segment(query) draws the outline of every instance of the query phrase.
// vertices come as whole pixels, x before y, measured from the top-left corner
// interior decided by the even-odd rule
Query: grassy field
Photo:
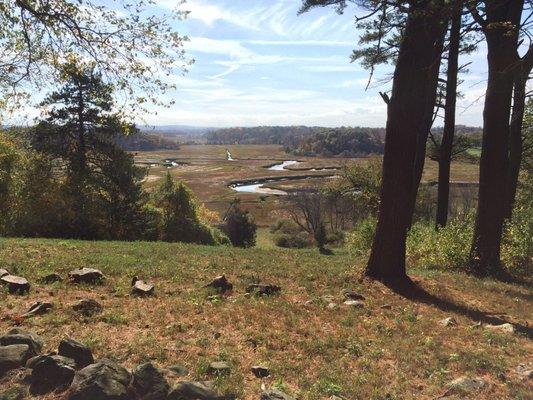
[[[356,260],[340,248],[334,256],[322,256],[315,250],[286,250],[269,248],[268,233],[260,236],[260,248],[245,250],[226,247],[211,247],[177,244],[0,239],[0,267],[28,278],[32,284],[31,294],[17,297],[0,292],[0,332],[5,331],[18,324],[43,336],[46,352],[56,349],[60,339],[69,336],[90,345],[96,357],[110,357],[130,368],[149,359],[163,368],[176,364],[184,365],[190,373],[184,379],[213,379],[206,370],[211,361],[226,360],[233,366],[230,376],[216,378],[216,385],[223,392],[237,393],[239,399],[258,399],[262,383],[267,387],[278,386],[301,399],[319,400],[338,395],[346,399],[435,399],[445,393],[447,383],[460,376],[482,377],[488,383],[482,390],[460,398],[483,399],[531,399],[532,382],[521,379],[514,371],[517,366],[532,360],[531,321],[532,291],[523,285],[476,279],[459,273],[447,273],[428,270],[410,270],[411,275],[428,294],[424,301],[415,301],[399,296],[380,284],[358,279],[364,260]],[[103,286],[93,287],[59,283],[49,286],[36,284],[38,278],[49,272],[65,274],[76,266],[100,268],[108,278]],[[203,285],[219,274],[225,274],[235,286],[234,292],[223,300],[210,301]],[[94,298],[104,306],[103,314],[88,318],[78,317],[71,308],[76,299]],[[133,274],[156,284],[156,297],[142,299],[130,297],[129,288]],[[258,281],[280,285],[283,291],[277,296],[258,298],[245,296],[245,286]],[[55,308],[48,314],[23,320],[19,317],[36,300],[53,302]],[[352,308],[343,304],[341,291],[349,287],[366,297],[364,308]],[[519,330],[515,334],[492,331],[478,324],[512,322]],[[273,376],[262,381],[250,374],[251,365],[268,364]],[[0,389],[17,387],[22,376],[16,373],[0,379]],[[451,315],[457,322],[457,326],[443,327],[438,322]],[[48,400],[62,397],[50,395],[41,399]]]
[[[222,214],[232,199],[239,197],[244,207],[250,210],[259,224],[263,226],[271,225],[283,212],[279,209],[276,196],[266,196],[254,194],[237,193],[227,186],[232,182],[253,179],[261,179],[284,176],[311,175],[312,177],[305,179],[272,183],[267,186],[286,190],[298,187],[321,186],[333,171],[308,171],[313,168],[341,167],[350,162],[367,163],[371,158],[348,159],[342,158],[296,157],[284,152],[282,146],[276,145],[184,145],[177,151],[137,152],[135,158],[137,163],[144,165],[157,164],[170,157],[185,165],[169,168],[161,165],[150,167],[145,182],[146,188],[153,188],[168,171],[177,179],[181,179],[189,185],[199,199],[210,209]],[[456,162],[452,163],[451,176],[452,181],[476,182],[478,178],[478,166],[474,164]],[[427,159],[423,178],[426,182],[438,180],[438,163]],[[265,167],[284,160],[298,160],[302,163],[283,171],[269,171]],[[231,152],[234,161],[227,161],[226,148]]]

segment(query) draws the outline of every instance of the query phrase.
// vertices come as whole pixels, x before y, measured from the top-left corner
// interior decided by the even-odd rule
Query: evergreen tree
[[[133,126],[122,123],[118,115],[113,112],[112,86],[103,83],[100,74],[94,72],[91,67],[68,64],[63,68],[64,86],[46,98],[42,104],[46,111],[47,117],[37,125],[32,136],[32,143],[35,149],[50,155],[60,161],[64,176],[62,185],[66,205],[64,231],[59,235],[90,239],[102,238],[117,239],[133,239],[136,229],[131,229],[141,217],[140,212],[142,170],[134,166],[132,157],[119,148],[113,141],[114,136],[126,134],[134,130]]]
[[[257,226],[251,214],[247,211],[242,210],[239,206],[239,200],[235,199],[231,204],[229,209],[225,216],[223,230],[229,238],[234,247],[254,247],[256,243],[256,236]]]

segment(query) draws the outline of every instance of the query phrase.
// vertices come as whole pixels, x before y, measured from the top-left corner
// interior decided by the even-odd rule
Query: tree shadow
[[[417,283],[408,278],[406,280],[390,282],[384,282],[385,286],[406,299],[431,305],[436,307],[442,311],[456,313],[467,317],[475,321],[487,324],[498,325],[506,323],[512,324],[517,332],[522,334],[528,338],[533,340],[533,328],[525,325],[510,321],[503,317],[496,317],[493,313],[483,311],[466,306],[447,299],[442,298],[430,293]]]

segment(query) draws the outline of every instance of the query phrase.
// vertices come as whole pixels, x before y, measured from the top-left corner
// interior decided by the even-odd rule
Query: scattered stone
[[[36,364],[41,360],[47,357],[48,356],[52,356],[57,354],[54,352],[50,352],[50,353],[42,355],[34,356],[30,358],[26,361],[25,367],[28,369],[33,369]]]
[[[209,365],[208,370],[209,373],[217,375],[229,375],[231,371],[231,369],[230,365],[226,362],[222,361],[217,361],[219,362],[213,362]]]
[[[39,282],[45,284],[52,284],[56,282],[61,282],[64,280],[63,279],[59,274],[55,273],[51,273],[51,274],[46,275],[39,279]]]
[[[0,268],[0,278],[7,275],[11,275],[10,274],[6,269]]]
[[[448,384],[448,389],[445,395],[456,393],[467,393],[479,390],[486,386],[487,382],[483,378],[479,377],[470,378],[470,377],[463,376],[458,378],[454,380]]]
[[[344,303],[344,305],[356,308],[364,308],[365,304],[364,301],[358,300],[346,300]]]
[[[509,323],[505,323],[500,325],[494,325],[488,324],[484,327],[487,329],[494,331],[499,331],[507,333],[514,333],[515,331],[515,327],[511,324]]]
[[[325,295],[321,296],[321,298],[324,302],[331,303],[335,301],[335,296],[331,295]]]
[[[351,289],[345,289],[342,291],[342,295],[343,295],[345,299],[350,300],[365,300],[365,297],[356,292]]]
[[[101,284],[105,278],[101,271],[96,269],[90,268],[83,268],[79,269],[75,269],[69,273],[69,278],[72,283],[77,283],[77,284],[81,283],[90,284]]]
[[[379,308],[384,309],[388,309],[388,310],[392,309],[392,305],[388,304],[385,304],[383,305]]]
[[[18,344],[24,344],[29,346],[29,358],[40,354],[44,343],[43,342],[42,338],[34,333],[30,332],[17,328],[13,328],[4,335],[0,337],[0,346],[6,346]]]
[[[223,293],[229,292],[233,290],[233,284],[229,282],[225,276],[226,275],[222,275],[215,278],[208,284],[203,287],[206,288],[211,288]]]
[[[27,313],[24,314],[23,317],[30,317],[36,315],[42,315],[46,313],[53,308],[53,307],[52,303],[38,301],[36,302],[30,306],[30,308]]]
[[[440,321],[439,320],[439,324],[442,326],[447,327],[457,326],[457,324],[456,320],[452,317],[448,317]]]
[[[246,290],[246,292],[250,294],[254,294],[260,296],[267,296],[276,294],[280,292],[281,291],[281,287],[276,285],[268,284],[253,284],[248,286]]]
[[[131,379],[130,373],[123,367],[107,359],[101,359],[98,363],[92,364],[75,373],[68,400],[126,400],[130,399],[127,389]]]
[[[270,376],[270,370],[265,366],[257,365],[259,366],[252,366],[251,370],[254,375],[258,378],[264,378]]]
[[[84,368],[89,365],[94,363],[94,359],[91,350],[86,346],[82,343],[75,340],[69,338],[69,339],[62,339],[59,345],[58,350],[59,355],[69,358],[75,361],[75,364],[78,369]]]
[[[221,400],[224,398],[218,395],[215,391],[204,383],[200,382],[185,381],[180,383],[168,394],[167,400],[192,400],[190,399],[199,400]]]
[[[267,391],[264,391],[261,395],[260,399],[263,400],[293,400],[295,399],[282,391],[278,389],[271,389]]]
[[[76,311],[85,316],[92,316],[96,314],[101,313],[103,309],[102,305],[92,299],[81,299],[71,307]]]
[[[168,383],[160,370],[155,367],[152,363],[146,363],[139,366],[132,371],[133,379],[132,384],[138,396],[139,400],[166,400],[170,387]]]
[[[30,290],[30,285],[28,281],[24,278],[18,276],[12,275],[5,275],[0,278],[0,283],[8,288],[9,293],[14,294],[27,294]]]
[[[154,293],[155,289],[154,285],[150,284],[138,279],[137,277],[134,277],[132,281],[132,295],[142,297],[152,296]]]
[[[327,306],[328,309],[333,310],[337,309],[338,305],[335,303],[329,303]]]
[[[42,395],[57,390],[63,390],[70,386],[75,374],[75,361],[69,358],[57,355],[51,356],[43,356],[33,366],[31,377],[30,393],[34,395]]]
[[[529,362],[531,363],[524,364],[520,364],[515,368],[515,372],[516,372],[518,376],[524,379],[532,379],[533,377],[533,363]]]
[[[0,377],[11,370],[19,368],[25,365],[26,361],[31,357],[31,353],[30,348],[27,344],[14,344],[0,347]]]
[[[179,364],[175,364],[177,365],[170,366],[168,369],[178,376],[184,376],[188,375],[189,372],[187,368]]]

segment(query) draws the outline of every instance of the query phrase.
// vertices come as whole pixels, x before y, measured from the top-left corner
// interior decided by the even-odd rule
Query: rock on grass
[[[58,349],[58,353],[62,356],[67,357],[74,360],[77,368],[83,368],[95,362],[91,350],[86,346],[82,343],[72,339],[63,339],[60,343]]]
[[[212,389],[203,383],[199,382],[184,381],[179,383],[168,395],[167,400],[221,400],[225,397],[219,395]]]
[[[11,345],[5,346],[0,347],[0,377],[1,377],[11,370],[19,368],[25,365],[26,361],[31,357],[30,347],[26,344],[15,344]]]
[[[103,274],[100,270],[91,268],[83,268],[79,269],[72,270],[69,274],[69,279],[72,283],[81,284],[79,283],[90,284],[102,284],[105,278]]]
[[[162,372],[151,363],[145,363],[135,368],[132,373],[133,377],[132,385],[140,400],[166,400],[170,387]]]
[[[8,288],[9,293],[14,294],[24,294],[29,293],[30,289],[30,284],[25,278],[13,275],[5,275],[0,278],[0,283],[4,286]]]
[[[68,400],[129,400],[128,388],[131,378],[130,373],[123,367],[107,359],[102,359],[97,363],[89,365],[76,373],[73,380]]]
[[[75,375],[75,363],[72,359],[56,355],[51,356],[44,356],[37,361],[33,367],[31,377],[30,393],[34,395],[42,395],[57,390],[63,390],[69,387]]]
[[[4,335],[0,337],[0,345],[5,346],[17,344],[24,344],[29,346],[30,357],[36,356],[41,353],[43,345],[43,341],[41,337],[34,333],[17,328],[13,328]]]

